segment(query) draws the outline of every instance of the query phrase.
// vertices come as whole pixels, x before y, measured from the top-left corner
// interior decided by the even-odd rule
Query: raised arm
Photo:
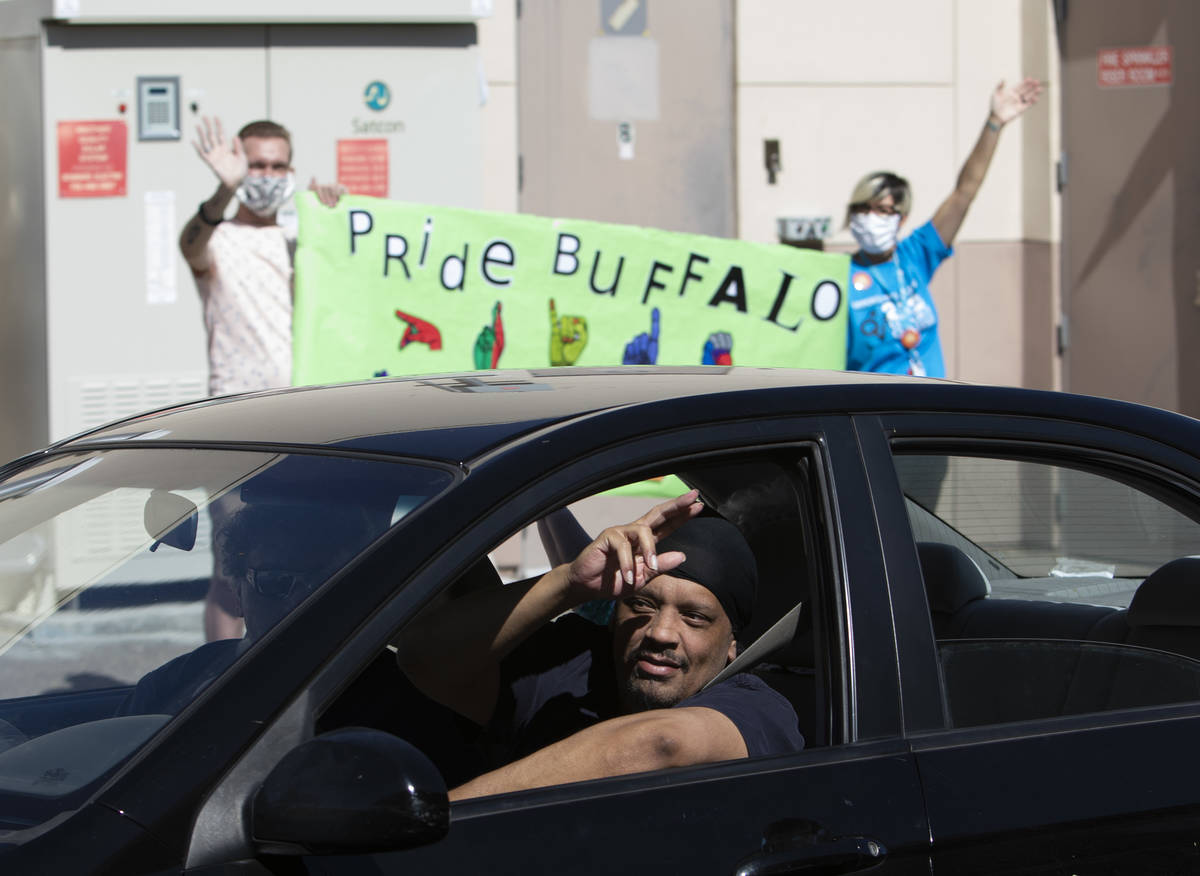
[[[991,96],[989,115],[973,148],[959,174],[954,191],[938,208],[931,221],[946,246],[952,245],[970,206],[976,196],[985,177],[998,142],[999,134],[1003,126],[1017,117],[1035,103],[1041,90],[1040,82],[1032,78],[1026,78],[1016,86],[1007,86],[1002,80]]]
[[[652,710],[606,720],[501,768],[478,777],[450,792],[451,801],[577,781],[747,757],[746,745],[736,725],[721,712],[704,706]]]
[[[668,535],[701,510],[695,490],[658,505],[634,523],[606,528],[569,563],[558,565],[540,578],[477,591],[410,623],[396,644],[399,665],[416,687],[435,700],[478,723],[486,723],[495,708],[498,694],[500,662],[536,630],[566,611],[598,598],[619,599],[638,589],[658,573],[672,570],[685,559],[681,552],[655,553],[657,540]]]
[[[211,197],[202,203],[183,228],[179,242],[181,253],[194,274],[203,274],[210,269],[207,246],[214,229],[222,220],[225,210],[248,172],[248,163],[239,137],[226,138],[220,120],[203,117],[203,124],[197,126],[197,137],[193,144],[199,156],[213,171],[218,179],[217,189]]]

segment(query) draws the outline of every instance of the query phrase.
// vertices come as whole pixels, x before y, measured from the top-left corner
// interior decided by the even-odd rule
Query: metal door
[[[1194,145],[1200,132],[1200,105],[1194,97],[1200,74],[1192,44],[1200,26],[1200,6],[1186,0],[1149,0],[1137,3],[1108,0],[1071,3],[1058,0],[1057,9],[1062,63],[1065,182],[1063,212],[1064,387],[1071,391],[1109,396],[1156,405],[1194,415],[1200,414],[1200,249],[1200,212],[1196,208],[1200,169]],[[1131,74],[1139,59],[1120,50],[1171,46],[1169,84]],[[1114,65],[1127,73],[1106,76]]]
[[[520,209],[527,213],[625,223],[729,237],[736,234],[734,186],[733,8],[730,0],[699,4],[681,0],[658,0],[634,4],[605,0],[521,0],[518,27],[520,78],[519,120],[521,163]]]

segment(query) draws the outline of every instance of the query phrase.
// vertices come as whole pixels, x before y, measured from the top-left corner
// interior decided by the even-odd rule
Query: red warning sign
[[[58,122],[58,152],[59,196],[63,198],[78,197],[110,197],[126,195],[127,168],[127,127],[125,122],[120,120]]]
[[[1169,45],[1102,49],[1098,53],[1098,85],[1102,88],[1136,86],[1168,85],[1172,83],[1172,49]]]
[[[345,139],[337,141],[337,180],[352,194],[386,198],[388,194],[388,139]]]

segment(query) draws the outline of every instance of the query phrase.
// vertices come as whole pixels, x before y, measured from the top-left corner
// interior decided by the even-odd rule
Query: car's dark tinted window
[[[454,476],[438,468],[315,455],[173,449],[130,448],[59,456],[23,470],[0,485],[0,830],[33,825],[77,804],[90,785],[145,742],[176,713],[183,709],[262,635],[393,524],[447,486]],[[204,619],[215,602],[237,619],[236,638],[214,638]]]
[[[1064,465],[1001,458],[913,454],[896,458],[942,663],[948,712],[955,726],[969,726],[1200,700],[1200,599],[1200,523],[1150,492],[1132,485],[1132,479]]]

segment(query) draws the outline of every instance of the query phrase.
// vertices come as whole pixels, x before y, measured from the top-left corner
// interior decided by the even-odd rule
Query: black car
[[[794,873],[899,872],[1178,873],[1200,868],[1200,423],[1155,409],[1091,397],[875,375],[723,368],[568,369],[447,375],[257,393],[183,405],[118,422],[25,457],[0,470],[0,870],[6,873],[450,873]],[[499,551],[550,512],[569,505],[588,527],[687,487],[742,530],[758,561],[759,604],[737,661],[792,701],[806,745],[798,752],[562,785],[447,804],[446,789],[480,771],[480,745],[463,722],[417,692],[398,668],[395,651],[429,608],[446,606],[483,565],[508,579],[532,572],[528,564],[507,567]],[[204,613],[234,581],[248,630],[245,638],[204,642]],[[285,609],[250,614],[258,595]]]

